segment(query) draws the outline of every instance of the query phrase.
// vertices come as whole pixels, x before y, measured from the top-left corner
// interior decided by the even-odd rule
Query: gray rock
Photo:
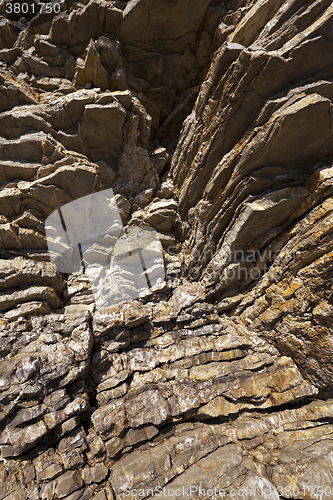
[[[0,43],[1,49],[8,48],[12,48],[20,31],[20,29],[18,25],[14,22],[13,22],[9,20],[4,17],[1,19],[0,26]]]
[[[331,497],[332,477],[332,240],[332,187],[333,15],[331,1],[267,0],[222,2],[203,0],[180,2],[142,0],[120,1],[87,0],[66,5],[64,13],[40,14],[26,24],[19,13],[10,21],[2,5],[0,28],[0,474],[0,499],[121,500],[134,488],[140,497],[235,499],[235,495],[262,499]],[[49,260],[44,223],[51,213],[72,201],[112,187],[127,237],[149,226],[158,231],[166,267],[148,258],[146,271],[163,279],[130,302],[98,310],[84,268],[59,275]],[[88,242],[83,251],[86,263],[109,263],[106,239]],[[116,273],[99,288],[97,298],[114,289],[120,295],[125,280]],[[125,255],[124,239],[115,245],[114,258]]]
[[[98,463],[91,468],[87,468],[83,469],[82,475],[83,481],[87,484],[96,483],[100,483],[107,476],[108,472],[109,472],[107,467],[102,463]]]
[[[56,485],[55,492],[58,498],[62,498],[68,495],[79,488],[82,484],[82,480],[81,475],[78,471],[68,471],[57,479]]]
[[[76,87],[84,86],[88,83],[91,83],[92,86],[105,90],[109,88],[109,76],[107,72],[103,67],[97,50],[93,41],[91,41],[89,45],[87,53],[86,58],[83,64],[81,62],[78,58],[77,62],[76,71],[74,78],[74,83]]]
[[[96,47],[99,52],[100,58],[103,65],[106,70],[111,74],[114,72],[117,66],[120,55],[120,45],[117,41],[110,38],[106,36],[102,36],[98,38],[96,43]]]
[[[16,291],[10,293],[0,292],[0,310],[6,310],[16,305],[26,301],[39,300],[47,302],[50,307],[55,308],[59,307],[61,304],[61,300],[54,291],[54,290],[49,287],[38,286],[34,286],[24,290]]]
[[[109,159],[117,157],[121,149],[123,138],[123,128],[127,114],[126,110],[117,101],[109,104],[94,104],[85,106],[84,119],[80,131],[80,138],[84,145],[84,149],[89,149],[91,155],[94,160]],[[100,135],[99,129],[100,125],[104,135]]]
[[[51,310],[47,303],[48,302],[38,302],[28,302],[22,305],[17,307],[14,309],[7,312],[4,316],[7,321],[14,321],[21,317],[25,317],[36,314],[39,315],[47,314],[51,312]]]
[[[162,2],[158,3],[158,8],[152,9],[153,5],[150,0],[131,0],[124,11],[120,27],[120,41],[127,45],[135,45],[144,49],[161,53],[183,52],[186,45],[194,48],[195,40],[195,34],[199,29],[209,2],[206,0],[201,0],[195,3],[190,13],[185,7],[187,6],[178,1],[171,10],[167,5]],[[152,15],[148,17],[148,12],[152,10]]]

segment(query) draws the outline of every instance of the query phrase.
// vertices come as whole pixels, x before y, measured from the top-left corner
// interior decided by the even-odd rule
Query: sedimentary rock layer
[[[289,498],[309,500],[333,498],[332,356],[333,278],[333,8],[329,0],[175,0],[86,1],[64,3],[61,12],[37,13],[9,12],[4,2],[0,8],[0,500],[121,500],[139,497],[231,499],[246,495],[259,500]],[[81,269],[57,269],[50,261],[44,221],[55,211],[79,198],[112,188],[124,235],[137,226],[154,229],[163,248],[166,277],[134,300],[105,308],[96,308],[85,261],[107,262],[108,250],[104,239],[86,244]]]

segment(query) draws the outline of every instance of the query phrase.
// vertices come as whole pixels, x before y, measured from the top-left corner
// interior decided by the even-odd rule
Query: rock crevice
[[[254,499],[328,500],[333,497],[332,357],[333,279],[333,68],[333,9],[329,0],[174,0],[141,0],[119,1],[64,2],[61,13],[9,15],[3,2],[0,9],[0,500],[124,500],[128,498],[195,498],[232,500],[248,491]],[[111,189],[116,217],[107,233],[79,244],[77,266],[64,204]],[[129,282],[133,300],[99,307],[95,291],[98,280],[105,296],[112,285],[120,298]],[[144,261],[145,288],[135,282],[133,263],[142,245],[149,265]],[[52,234],[66,265],[59,269],[50,255],[47,236]],[[46,225],[47,218],[59,209],[60,238]],[[130,248],[131,234],[146,234]],[[117,242],[117,268],[109,253]],[[133,262],[122,268],[120,263],[128,253]],[[101,206],[96,227],[105,215]],[[87,222],[78,219],[76,232]],[[160,271],[159,280],[150,281]]]

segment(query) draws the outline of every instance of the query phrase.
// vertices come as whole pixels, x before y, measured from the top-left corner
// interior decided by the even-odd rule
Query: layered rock
[[[28,19],[7,15],[1,5],[0,38],[0,451],[0,499],[59,500],[108,500],[140,497],[230,499],[243,495],[258,499],[299,498],[307,500],[333,498],[332,400],[332,221],[333,137],[332,6],[330,1],[267,0],[117,1],[92,0],[81,3],[66,2],[60,14],[39,14]],[[85,264],[96,256],[106,259],[101,245],[93,245],[81,269],[57,270],[50,261],[45,226],[46,218],[65,204],[112,187],[125,235],[138,226],[154,228],[163,246],[166,278],[132,301],[97,309]]]

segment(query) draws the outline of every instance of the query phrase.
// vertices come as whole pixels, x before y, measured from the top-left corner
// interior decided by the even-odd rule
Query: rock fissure
[[[0,500],[125,500],[135,488],[142,497],[180,498],[176,491],[190,488],[192,497],[233,500],[235,491],[255,491],[255,499],[284,498],[331,499],[333,486],[332,367],[333,268],[332,141],[332,7],[330,1],[268,0],[196,0],[191,2],[152,0],[104,3],[98,0],[84,0],[59,15],[12,20],[0,9]],[[113,212],[113,225],[95,238],[79,241],[80,266],[76,266],[70,237],[51,236],[70,257],[65,267],[56,267],[49,251],[50,233],[45,220],[61,208],[60,232],[87,233],[90,217],[78,216],[76,229],[66,211],[74,201],[111,190],[118,216]],[[113,269],[113,258],[125,257],[121,230],[129,242],[136,229],[155,231],[162,267],[152,245],[143,264],[151,288],[135,294],[139,279],[132,267]],[[154,286],[153,276],[163,268],[165,274]],[[132,243],[131,256],[147,241]],[[97,219],[106,217],[100,204]]]

